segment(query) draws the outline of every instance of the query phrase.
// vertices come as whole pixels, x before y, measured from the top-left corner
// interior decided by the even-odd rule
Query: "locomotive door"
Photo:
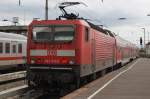
[[[113,67],[116,63],[117,58],[116,60],[117,55],[117,51],[116,44],[114,43],[112,48],[113,48],[112,52],[113,50],[112,55],[113,55],[112,57]]]
[[[95,46],[96,48],[95,44],[96,46],[95,36],[93,32],[91,47],[92,45],[92,50],[91,54],[92,60],[92,65],[91,69],[94,75],[94,78],[96,78],[96,50]]]

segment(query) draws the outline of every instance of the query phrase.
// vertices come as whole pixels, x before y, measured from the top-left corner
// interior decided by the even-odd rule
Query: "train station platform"
[[[86,85],[79,89],[64,97],[61,99],[150,99],[150,58],[139,58],[120,69],[108,74],[105,76],[94,81],[87,85]]]

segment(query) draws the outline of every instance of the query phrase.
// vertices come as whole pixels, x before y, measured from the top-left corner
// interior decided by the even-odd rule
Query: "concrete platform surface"
[[[93,82],[74,92],[70,95],[63,97],[63,99],[101,99],[150,99],[150,58],[142,58],[138,59],[132,63],[129,64],[121,69],[107,75]]]

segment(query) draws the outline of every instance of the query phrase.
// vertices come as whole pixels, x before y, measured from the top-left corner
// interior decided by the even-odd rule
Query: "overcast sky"
[[[49,0],[49,19],[54,19],[60,15],[61,13],[58,8],[57,4],[63,1],[81,1],[85,3],[89,7],[86,7],[82,5],[78,6],[70,7],[67,8],[67,11],[72,12],[72,11],[80,14],[80,16],[85,18],[90,19],[96,24],[99,25],[103,25],[117,34],[126,39],[137,44],[139,43],[139,39],[142,35],[143,38],[143,30],[140,28],[146,28],[146,32],[150,31],[149,26],[150,28],[150,16],[145,16],[150,13],[150,0],[103,0],[103,4],[100,0]],[[44,8],[45,0],[21,0],[21,6],[17,5],[19,0],[1,0],[0,3],[0,25],[10,25],[13,23],[7,22],[2,22],[1,20],[5,19],[12,20],[12,17],[19,17],[20,21],[20,24],[29,24],[32,20],[33,18],[37,18],[44,19]],[[123,17],[127,18],[124,20],[118,20],[118,18],[122,18]],[[148,33],[146,33],[146,40],[148,40]]]

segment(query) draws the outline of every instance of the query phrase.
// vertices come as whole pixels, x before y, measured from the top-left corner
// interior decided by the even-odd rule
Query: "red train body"
[[[132,44],[120,38],[115,36],[110,32],[108,30],[104,30],[96,26],[89,22],[82,20],[45,20],[43,21],[33,21],[30,25],[28,30],[27,55],[28,70],[27,77],[30,84],[38,85],[45,84],[50,84],[54,82],[68,83],[75,82],[79,85],[80,79],[92,75],[94,79],[96,73],[107,68],[112,67],[117,64],[121,64],[133,59],[137,56],[137,48]]]

